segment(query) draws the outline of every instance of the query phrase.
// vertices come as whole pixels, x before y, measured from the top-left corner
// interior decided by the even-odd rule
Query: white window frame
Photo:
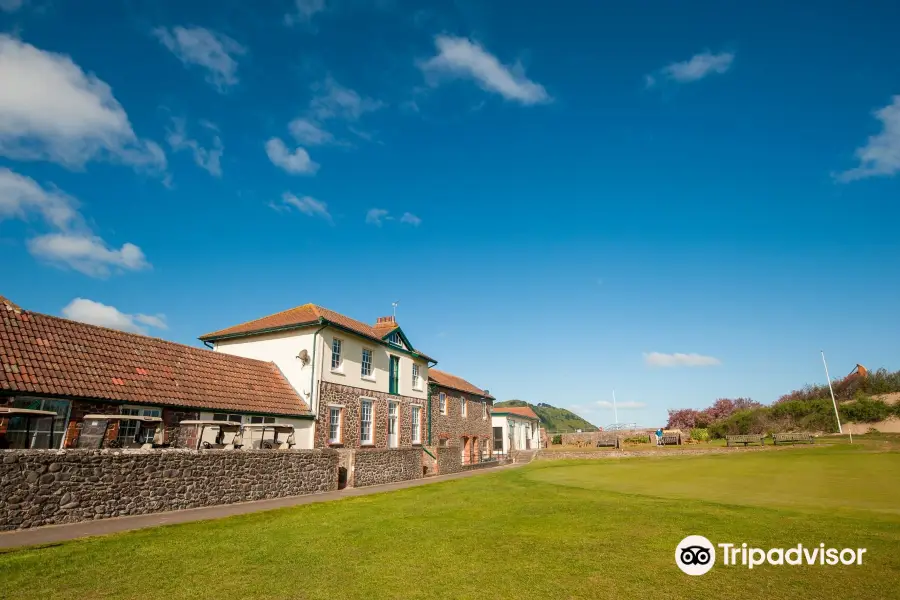
[[[244,416],[239,414],[225,413],[213,413],[212,420],[239,423],[243,423],[244,419]]]
[[[361,352],[361,379],[368,380],[375,381],[374,370],[374,351],[369,348],[363,348]],[[366,361],[366,357],[368,354],[368,361]],[[368,365],[368,371],[366,368]]]
[[[124,415],[135,416],[162,417],[162,408],[149,406],[126,405],[121,407],[120,414]],[[131,441],[147,443],[142,440],[137,440],[137,435],[141,430],[141,423],[137,421],[130,421],[124,420],[119,423],[119,429],[118,438],[121,439],[125,438]]]
[[[440,391],[439,396],[439,413],[442,415],[447,415],[446,393]]]
[[[374,399],[364,398],[360,400],[360,445],[374,445]],[[364,437],[364,426],[366,422],[365,417],[365,408],[367,404],[369,411],[368,426],[368,437]]]
[[[328,406],[329,409],[329,417],[328,444],[342,444],[342,431],[343,411],[343,407],[339,406]],[[336,426],[336,436],[332,435],[334,426]],[[334,418],[335,412],[337,415],[337,423],[334,422]]]
[[[387,341],[391,344],[399,347],[403,347],[402,340],[398,332],[393,332],[388,336]]]
[[[275,417],[254,415],[249,417],[249,424],[272,424],[276,423]]]
[[[482,419],[485,420],[487,419],[487,404],[485,400],[481,400],[482,408]]]
[[[421,415],[422,407],[414,404],[411,408],[411,443],[415,445],[421,445],[422,441],[421,428]]]
[[[460,397],[461,403],[461,409],[460,414],[461,418],[467,418],[467,400],[465,396]]]
[[[340,338],[334,337],[332,341],[331,372],[341,372],[343,367],[343,356],[342,358],[343,340]]]
[[[414,390],[421,391],[421,381],[420,368],[417,363],[413,362],[411,371],[412,377],[412,387]]]
[[[396,401],[388,401],[388,423],[387,427],[388,447],[399,447],[400,437],[399,427],[400,425],[400,403]],[[391,446],[391,431],[393,426],[394,431],[394,435],[396,438],[397,442],[396,446]]]

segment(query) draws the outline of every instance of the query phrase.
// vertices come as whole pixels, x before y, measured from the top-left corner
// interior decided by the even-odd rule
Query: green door
[[[389,370],[389,393],[395,395],[399,394],[399,357],[391,355],[390,357]]]

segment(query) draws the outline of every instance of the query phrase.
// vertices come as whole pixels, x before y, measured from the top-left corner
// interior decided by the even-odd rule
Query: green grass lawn
[[[618,460],[553,461],[405,490],[201,523],[185,524],[0,554],[0,598],[130,598],[175,600],[185,598],[616,598],[725,598],[734,597],[842,599],[900,597],[900,453],[875,443],[839,444],[812,448],[721,455],[644,457]],[[690,534],[704,535],[715,542],[745,542],[763,548],[803,545],[868,548],[863,566],[716,567],[706,576],[690,578],[675,567],[674,553],[679,540]]]

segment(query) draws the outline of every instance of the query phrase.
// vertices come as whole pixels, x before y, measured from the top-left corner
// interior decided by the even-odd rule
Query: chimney
[[[388,316],[382,317],[377,318],[376,325],[387,324],[396,325],[396,320],[394,316]]]

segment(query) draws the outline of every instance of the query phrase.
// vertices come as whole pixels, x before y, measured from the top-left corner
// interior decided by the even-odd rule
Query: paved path
[[[51,544],[91,536],[99,536],[126,531],[158,526],[214,519],[287,507],[337,500],[344,498],[374,494],[414,487],[445,481],[470,477],[516,467],[521,465],[505,465],[491,468],[479,469],[447,475],[361,488],[350,488],[339,491],[190,509],[106,519],[68,524],[54,525],[16,531],[0,532],[0,549],[34,545]]]

